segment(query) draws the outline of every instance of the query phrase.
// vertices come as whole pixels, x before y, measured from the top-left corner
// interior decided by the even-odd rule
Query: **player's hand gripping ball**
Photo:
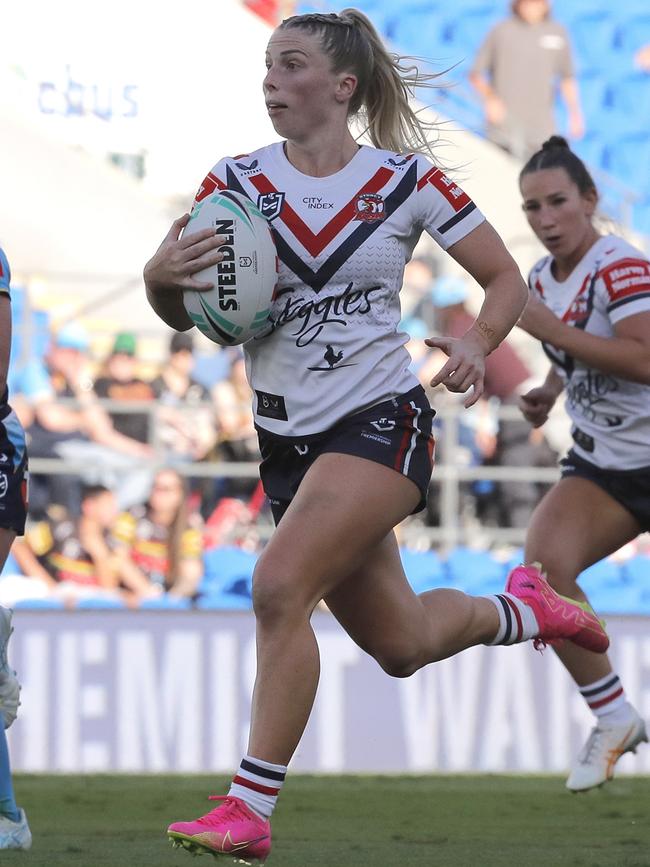
[[[267,324],[277,280],[277,253],[269,223],[254,204],[244,195],[230,190],[222,190],[211,195],[196,205],[184,233],[184,237],[211,227],[216,234],[225,236],[226,240],[218,251],[223,253],[222,261],[196,274],[197,279],[214,284],[214,288],[207,291],[186,290],[183,294],[185,308],[197,328],[212,341],[224,346],[243,344]]]

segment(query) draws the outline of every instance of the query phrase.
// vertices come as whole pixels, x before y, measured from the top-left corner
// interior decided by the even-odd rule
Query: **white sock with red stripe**
[[[493,602],[497,610],[499,618],[499,628],[494,640],[485,643],[490,646],[499,645],[509,645],[526,641],[537,636],[539,632],[539,626],[531,607],[509,592],[485,597]]]
[[[608,725],[622,725],[635,715],[634,710],[627,700],[620,679],[616,673],[612,672],[597,681],[579,688],[581,694],[596,717]]]
[[[248,756],[244,756],[237,773],[233,779],[228,795],[242,799],[252,810],[266,820],[271,816],[286,775],[287,767],[282,765],[274,764]]]

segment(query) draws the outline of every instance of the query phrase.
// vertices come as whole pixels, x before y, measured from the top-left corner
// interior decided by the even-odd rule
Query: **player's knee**
[[[289,622],[302,614],[305,607],[301,601],[299,591],[294,582],[287,577],[279,577],[273,572],[268,570],[262,566],[255,569],[253,577],[252,602],[256,619],[259,624],[270,626]]]

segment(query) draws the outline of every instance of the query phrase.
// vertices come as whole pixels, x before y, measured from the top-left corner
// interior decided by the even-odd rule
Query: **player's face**
[[[285,138],[299,142],[315,135],[319,129],[326,128],[336,114],[345,113],[346,101],[341,99],[340,87],[343,76],[333,74],[328,56],[323,51],[317,36],[296,29],[275,31],[268,44],[266,56],[267,73],[263,82],[263,87],[268,113],[276,131]]]
[[[595,190],[583,195],[564,168],[550,168],[528,173],[522,178],[521,189],[523,200],[523,208],[529,223],[536,236],[553,256],[561,258],[571,258],[593,234],[592,218],[597,204],[597,195]]]

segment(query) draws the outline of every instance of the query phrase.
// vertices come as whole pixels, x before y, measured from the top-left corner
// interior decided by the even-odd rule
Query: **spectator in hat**
[[[584,127],[568,34],[564,27],[552,18],[549,0],[512,0],[510,17],[499,22],[488,32],[477,54],[469,78],[482,99],[486,121],[486,134],[493,142],[521,159],[527,158],[558,129],[554,112],[556,91],[558,87],[568,113],[569,136],[577,140],[583,136]]]
[[[137,374],[138,364],[136,338],[134,334],[127,332],[121,332],[116,335],[112,349],[105,363],[105,373],[95,381],[94,390],[97,396],[115,401],[131,403],[151,403],[156,396],[152,383],[141,379]],[[145,410],[140,412],[115,409],[108,409],[114,428],[123,435],[141,443],[151,442],[150,431],[150,413]]]
[[[123,435],[115,429],[110,418],[98,403],[94,392],[91,373],[90,342],[87,332],[77,323],[69,323],[52,334],[51,342],[44,359],[34,359],[24,368],[14,386],[31,418],[27,433],[32,457],[61,458],[81,464],[84,471],[71,474],[31,475],[30,510],[33,515],[45,516],[49,503],[61,504],[70,514],[77,515],[80,508],[82,475],[87,474],[86,483],[121,484],[125,487],[132,482],[124,475],[124,469],[152,456],[150,447]],[[141,494],[138,488],[133,496]]]

